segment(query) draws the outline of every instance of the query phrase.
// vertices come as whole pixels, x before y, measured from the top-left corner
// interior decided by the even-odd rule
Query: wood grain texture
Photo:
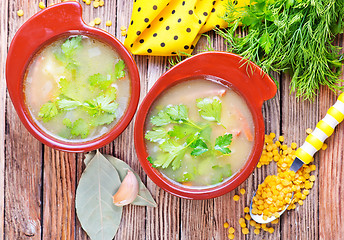
[[[6,59],[7,51],[8,23],[7,25],[8,19],[8,1],[1,1],[0,4],[0,65],[0,125],[0,239],[4,239],[4,198],[5,190],[4,192],[5,174],[5,127],[6,123],[5,119],[6,101],[6,94],[5,71],[5,67],[4,67]]]
[[[262,231],[259,235],[255,235],[251,227],[249,235],[242,235],[238,221],[240,217],[244,217],[243,208],[248,205],[258,185],[266,176],[277,172],[275,163],[254,170],[253,174],[235,190],[219,198],[203,201],[194,201],[177,198],[156,186],[144,173],[136,157],[133,140],[133,121],[128,127],[115,141],[101,149],[102,153],[111,154],[125,161],[139,174],[158,203],[158,208],[130,206],[124,208],[122,221],[115,240],[144,239],[150,240],[171,239],[189,240],[227,239],[227,229],[223,229],[223,223],[227,222],[236,229],[235,235],[236,239],[299,239],[303,240],[332,239],[342,239],[344,234],[343,201],[344,193],[342,185],[344,181],[344,125],[340,125],[328,142],[328,149],[317,154],[315,159],[317,179],[311,192],[302,206],[283,215],[279,224],[275,226],[275,232],[271,234]],[[39,11],[38,4],[39,0],[2,0],[0,4],[0,68],[0,224],[0,240],[25,239],[89,239],[82,229],[75,213],[74,203],[76,187],[85,166],[83,162],[84,154],[65,153],[43,146],[29,134],[19,120],[9,98],[5,92],[5,58],[9,44],[16,31],[27,18]],[[273,74],[281,86],[275,98],[265,103],[262,108],[267,133],[273,132],[277,135],[284,135],[287,143],[296,142],[300,145],[306,137],[305,129],[309,127],[313,128],[335,101],[337,96],[323,87],[319,96],[313,103],[297,101],[293,95],[289,95],[289,76]],[[129,26],[133,0],[113,0],[105,2],[105,6],[96,9],[81,2],[83,9],[83,17],[86,23],[97,17],[101,17],[102,21],[98,28],[104,28],[123,42],[124,38],[120,30],[121,26]],[[160,75],[164,73],[169,65],[167,57],[135,56],[141,79],[141,101]],[[210,31],[211,45],[215,50],[226,50],[223,39]],[[194,51],[202,50],[209,44],[203,36]],[[25,11],[24,17],[19,18],[15,12],[21,8]],[[60,0],[46,0],[47,5],[60,2]],[[106,19],[113,22],[112,27],[105,27]],[[235,194],[241,196],[238,202],[232,201]],[[344,41],[341,35],[336,41],[341,45]],[[246,189],[246,194],[242,195],[238,192],[242,188]]]
[[[6,128],[6,144],[5,191],[5,234],[4,239],[41,239],[41,201],[42,157],[42,145],[36,139],[32,137],[21,123],[14,109],[9,97],[7,97]],[[8,34],[9,44],[15,33],[24,21],[33,14],[38,11],[38,1],[8,1],[9,6],[8,11],[8,22],[9,30]],[[15,12],[19,9],[24,9],[25,13],[23,17],[19,18]]]
[[[317,98],[312,102],[297,101],[294,94],[289,95],[289,83],[290,81],[289,76],[283,75],[284,80],[281,85],[282,91],[282,95],[281,97],[282,101],[281,105],[282,133],[285,137],[287,145],[290,145],[292,141],[296,142],[300,147],[307,136],[306,129],[310,128],[314,129],[317,122],[320,120],[319,115],[319,98]],[[298,203],[295,210],[289,211],[283,216],[281,223],[281,235],[282,239],[288,239],[291,232],[296,237],[293,239],[318,239],[319,230],[318,195],[319,195],[318,182],[316,181],[305,201],[303,206],[299,206]],[[314,163],[317,167],[317,170],[313,174],[317,176],[317,173],[319,165],[319,156],[316,154]]]
[[[344,212],[344,204],[343,200],[344,194],[344,190],[343,186],[344,180],[344,125],[342,122],[336,129],[332,136],[326,140],[329,148],[325,151],[321,151],[319,155],[319,171],[318,175],[319,195],[319,239],[342,239],[344,235],[344,220],[343,216]],[[322,93],[320,96],[320,103],[319,110],[322,118],[324,116],[328,108],[336,102],[337,98],[334,94],[327,89],[321,88]],[[340,35],[336,40],[336,44],[343,46],[344,44],[344,36]],[[344,78],[343,72],[340,78]]]

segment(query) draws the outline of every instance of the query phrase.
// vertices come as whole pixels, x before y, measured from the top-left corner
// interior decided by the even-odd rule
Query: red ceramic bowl
[[[85,24],[82,18],[82,8],[80,4],[75,2],[66,2],[51,6],[41,11],[28,20],[17,32],[12,41],[8,54],[6,66],[6,73],[7,85],[11,99],[19,117],[24,125],[33,136],[43,143],[56,149],[72,152],[81,152],[90,151],[101,147],[109,143],[119,136],[131,121],[138,105],[140,90],[140,83],[139,74],[135,63],[131,55],[125,47],[114,37],[105,31],[91,27]],[[107,133],[93,140],[78,143],[59,140],[44,132],[35,122],[32,118],[26,105],[23,89],[23,82],[27,66],[35,54],[45,46],[61,38],[79,34],[89,36],[95,38],[112,46],[115,51],[117,51],[126,64],[130,76],[131,84],[131,98],[127,109],[120,121]]]
[[[273,80],[258,67],[254,64],[250,63],[250,68],[243,64],[245,63],[241,57],[234,54],[222,52],[205,52],[189,58],[172,68],[159,78],[142,102],[137,114],[134,131],[135,135],[135,145],[137,154],[140,162],[147,175],[160,187],[176,196],[189,199],[206,199],[218,197],[234,189],[247,179],[256,166],[261,155],[264,143],[265,128],[261,110],[263,102],[273,97],[276,93],[277,89]],[[151,106],[161,93],[170,87],[187,80],[196,78],[215,79],[225,85],[229,86],[240,94],[246,101],[252,113],[255,130],[255,141],[253,149],[249,158],[240,171],[235,174],[229,179],[221,184],[212,187],[198,188],[199,189],[185,187],[179,184],[176,184],[164,176],[147,161],[148,154],[146,148],[144,136],[145,132],[145,122]]]

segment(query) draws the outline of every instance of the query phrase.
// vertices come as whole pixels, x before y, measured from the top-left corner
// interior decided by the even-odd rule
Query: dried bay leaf
[[[157,205],[154,199],[147,188],[146,187],[141,180],[137,173],[133,171],[133,169],[127,164],[123,161],[110,155],[104,155],[105,158],[115,167],[118,172],[121,181],[124,181],[123,180],[127,173],[128,169],[132,171],[135,175],[139,183],[139,192],[137,198],[130,204],[141,206],[147,206],[156,207]],[[87,154],[84,161],[87,167],[88,164],[95,154],[95,152],[94,151]]]
[[[112,165],[104,156],[97,151],[92,158],[89,157],[87,166],[80,179],[76,193],[76,212],[83,229],[84,229],[91,239],[104,240],[112,240],[118,229],[122,215],[122,207],[114,206],[112,197],[118,189],[121,183],[117,170]]]

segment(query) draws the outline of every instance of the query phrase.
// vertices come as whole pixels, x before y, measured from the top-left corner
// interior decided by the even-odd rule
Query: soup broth
[[[174,181],[190,187],[198,187],[211,186],[222,182],[241,169],[250,155],[254,142],[254,126],[251,113],[244,99],[230,88],[216,82],[203,79],[185,81],[170,88],[152,105],[146,124],[146,147],[149,155],[148,160],[163,174]]]
[[[116,125],[126,110],[130,99],[130,81],[124,62],[112,47],[96,39],[84,36],[74,36],[67,39],[61,39],[47,46],[33,58],[27,70],[24,85],[25,98],[29,111],[38,125],[48,133],[56,138],[71,141],[87,141],[103,135]]]

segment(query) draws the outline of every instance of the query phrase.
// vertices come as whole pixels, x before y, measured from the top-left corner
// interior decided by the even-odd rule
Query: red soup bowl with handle
[[[7,87],[13,104],[20,119],[29,132],[36,138],[43,143],[55,149],[71,152],[84,152],[93,150],[101,147],[111,142],[123,132],[132,119],[136,111],[139,99],[140,89],[140,82],[139,75],[136,64],[128,50],[124,47],[120,41],[105,31],[88,26],[82,19],[82,8],[80,4],[76,2],[66,2],[51,6],[41,11],[29,19],[17,32],[13,39],[9,49],[6,66],[6,73]],[[99,137],[90,140],[82,141],[74,141],[62,140],[49,134],[36,123],[31,115],[25,100],[24,88],[23,84],[26,72],[30,62],[36,54],[46,46],[60,39],[76,35],[81,35],[91,37],[101,42],[106,44],[116,51],[125,64],[130,78],[130,96],[129,103],[123,115],[116,125]]]
[[[276,94],[277,88],[273,80],[256,65],[248,62],[241,57],[232,53],[220,52],[206,52],[194,56],[187,59],[173,67],[160,77],[148,93],[139,108],[136,118],[134,132],[135,147],[138,158],[144,170],[153,182],[166,191],[176,196],[188,199],[206,199],[218,197],[229,192],[237,187],[250,176],[257,164],[261,155],[264,144],[265,129],[262,108],[263,102],[271,98]],[[167,89],[180,83],[192,79],[201,79],[212,81],[216,81],[223,85],[227,86],[239,94],[246,102],[251,112],[254,126],[254,140],[253,148],[250,155],[242,168],[226,180],[219,184],[210,186],[193,188],[179,184],[169,179],[157,169],[147,160],[148,154],[145,138],[146,126],[146,122],[151,108],[154,103]]]

